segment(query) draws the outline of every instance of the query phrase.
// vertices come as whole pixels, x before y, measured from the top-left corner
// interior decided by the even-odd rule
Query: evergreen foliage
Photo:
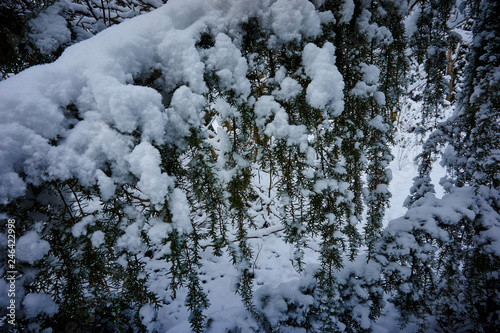
[[[260,332],[373,332],[389,301],[396,308],[401,325],[415,324],[420,331],[490,332],[500,325],[499,247],[500,213],[499,25],[495,17],[500,11],[499,4],[493,0],[469,1],[462,10],[473,24],[473,38],[454,115],[440,124],[450,87],[446,79],[448,52],[455,43],[447,19],[455,8],[452,1],[332,0],[259,1],[255,3],[189,0],[184,5],[174,0],[149,15],[102,33],[89,41],[103,48],[86,68],[80,68],[80,62],[59,74],[58,66],[74,63],[79,45],[69,48],[56,63],[28,70],[0,83],[0,92],[7,102],[0,110],[6,121],[0,124],[10,146],[0,145],[5,162],[0,162],[0,196],[3,217],[21,221],[15,235],[21,243],[34,243],[30,254],[19,259],[17,331],[63,331],[68,323],[76,323],[82,332],[159,332],[171,328],[161,318],[163,309],[179,298],[183,303],[192,332],[217,331],[216,314],[207,314],[211,304],[204,274],[208,260],[230,261],[235,277],[230,284],[251,319],[248,327]],[[163,5],[163,1],[74,1],[29,2],[38,9],[1,5],[2,77],[7,77],[31,65],[55,60],[65,47],[124,20]],[[419,171],[406,203],[407,213],[382,228],[389,203],[394,122],[407,98],[409,72],[421,64],[425,73],[421,119],[426,140],[418,159]],[[261,248],[253,241],[271,233],[291,244],[290,262],[301,278],[276,286],[260,285],[255,274]],[[70,35],[51,43],[37,44],[37,25],[48,16],[61,23]],[[34,98],[23,101],[7,94],[33,72],[38,81],[55,75],[62,81],[45,86],[30,85]],[[432,165],[441,155],[449,176],[442,181],[447,195],[436,199],[430,177]],[[417,12],[416,31],[410,36],[405,29],[405,17]],[[1,274],[7,277],[7,258],[0,258]],[[28,116],[43,114],[41,125],[31,123]],[[109,38],[122,35],[130,32],[126,43]],[[231,326],[226,331],[244,331],[245,327]]]
[[[0,5],[0,41],[1,45],[0,66],[0,79],[4,79],[34,65],[51,62],[58,58],[66,47],[86,39],[110,26],[120,23],[127,19],[143,14],[160,7],[166,0],[45,0],[1,0]]]
[[[498,252],[494,243],[498,242],[496,231],[500,224],[498,205],[498,133],[498,82],[493,73],[498,73],[499,67],[497,56],[499,48],[498,25],[492,15],[498,12],[498,4],[490,1],[468,2],[468,12],[475,16],[472,46],[465,71],[465,79],[454,115],[437,126],[424,145],[420,158],[420,175],[415,180],[413,195],[407,201],[409,209],[404,218],[391,222],[380,242],[379,252],[385,256],[383,262],[385,279],[389,288],[394,291],[394,303],[402,313],[402,323],[417,322],[423,330],[429,330],[429,317],[434,316],[441,331],[488,332],[498,325],[498,313],[492,308],[498,308],[498,293],[492,289],[498,288]],[[443,161],[449,175],[441,181],[448,194],[441,199],[435,198],[430,178],[432,162],[444,148]]]

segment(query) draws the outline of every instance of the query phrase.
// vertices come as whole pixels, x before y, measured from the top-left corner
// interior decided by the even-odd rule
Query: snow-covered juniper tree
[[[449,46],[450,32],[448,25],[448,21],[454,2],[446,0],[445,1],[425,0],[423,1],[416,1],[413,5],[415,11],[418,11],[418,16],[416,24],[416,29],[411,41],[415,55],[414,57],[418,64],[422,64],[425,72],[425,84],[422,95],[423,100],[422,115],[422,126],[424,131],[430,129],[434,128],[439,120],[443,116],[444,100],[448,87],[448,83],[446,78],[447,58],[447,51]]]
[[[448,135],[449,148],[445,153],[444,162],[451,174],[450,180],[445,181],[445,186],[450,193],[468,188],[474,193],[471,200],[475,213],[464,227],[453,230],[454,239],[466,244],[463,259],[463,275],[466,281],[466,289],[459,295],[464,295],[464,299],[459,299],[464,312],[450,317],[447,311],[440,313],[440,319],[447,325],[466,325],[485,332],[492,330],[500,324],[500,317],[497,310],[500,304],[499,286],[500,282],[498,275],[500,259],[498,248],[498,232],[500,225],[500,210],[498,202],[500,197],[500,139],[498,134],[500,130],[500,61],[498,57],[500,46],[500,25],[495,18],[500,9],[498,2],[492,1],[471,2],[472,11],[476,17],[473,30],[474,38],[465,73],[464,86],[456,113],[443,127]],[[458,237],[457,232],[464,230],[468,233]],[[452,298],[456,303],[457,295],[452,291]],[[446,293],[454,289],[444,287]]]
[[[420,176],[414,179],[418,189],[408,201],[409,209],[405,216],[390,223],[379,243],[379,250],[386,284],[394,293],[393,302],[399,310],[403,324],[416,321],[422,330],[465,332],[488,332],[496,329],[499,323],[498,309],[500,300],[498,291],[499,253],[498,231],[500,226],[498,153],[500,148],[499,133],[499,66],[498,53],[500,45],[498,20],[493,19],[500,9],[496,1],[471,1],[466,9],[474,18],[473,41],[468,58],[462,90],[453,116],[439,124],[424,145],[421,155]],[[440,180],[447,194],[441,199],[437,199],[429,186],[430,162],[443,148],[442,161],[448,172],[448,176]]]
[[[0,43],[2,51],[0,57],[0,79],[4,79],[31,66],[54,61],[68,46],[86,39],[111,26],[158,8],[164,4],[167,0],[42,0],[1,0],[0,5]]]
[[[489,318],[496,299],[489,298],[497,283],[491,268],[498,264],[495,241],[483,232],[497,228],[498,142],[487,138],[499,130],[493,106],[498,104],[498,76],[492,63],[496,50],[494,24],[488,21],[493,3],[483,1],[476,9],[485,19],[476,24],[477,45],[474,49],[458,114],[439,127],[425,146],[424,153],[438,152],[436,144],[450,144],[445,160],[452,176],[447,184],[450,195],[441,200],[424,193],[413,201],[407,216],[393,222],[383,234],[382,223],[389,202],[391,118],[398,111],[407,73],[406,42],[403,21],[408,9],[406,1],[328,1],[288,0],[230,1],[171,0],[164,6],[68,48],[55,63],[29,69],[0,83],[1,119],[0,199],[5,212],[1,217],[17,220],[19,245],[32,245],[19,255],[18,330],[61,330],[72,321],[84,331],[168,331],[183,314],[191,332],[215,331],[222,324],[210,306],[214,298],[225,298],[209,287],[204,276],[209,263],[226,260],[233,263],[229,290],[238,294],[255,330],[269,332],[290,330],[372,332],[384,306],[384,287],[394,293],[394,302],[405,320],[417,317],[423,325],[425,315],[433,310],[444,327],[453,327],[449,312],[461,306],[471,317],[467,323]],[[297,279],[276,287],[255,283],[260,250],[252,241],[264,234],[273,234],[291,245],[289,265],[297,270]],[[92,28],[115,20],[112,4],[133,8],[158,2],[107,1],[100,4],[102,10],[88,12]],[[461,296],[455,286],[468,278],[472,283]],[[183,304],[186,309],[171,313],[172,304]],[[236,320],[226,330],[244,330]],[[2,275],[6,277],[6,258],[2,258]],[[421,39],[437,37],[422,30]]]

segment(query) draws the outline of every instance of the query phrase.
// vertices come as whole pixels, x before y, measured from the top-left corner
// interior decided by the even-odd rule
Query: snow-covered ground
[[[404,202],[410,193],[410,188],[413,183],[413,178],[418,175],[417,167],[411,159],[401,167],[399,165],[399,161],[395,159],[391,163],[390,167],[392,171],[393,178],[389,187],[392,194],[392,197],[390,203],[390,208],[387,210],[384,227],[389,221],[404,215],[407,209],[404,206]],[[445,176],[445,170],[437,160],[433,165],[433,169],[431,173],[431,177],[435,188],[437,198],[441,198],[445,192],[439,183],[440,179]],[[417,152],[411,150],[408,155],[415,157]],[[394,147],[393,151],[400,149],[399,147]]]

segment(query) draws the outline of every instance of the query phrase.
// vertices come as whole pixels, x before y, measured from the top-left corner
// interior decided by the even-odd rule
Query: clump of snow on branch
[[[16,247],[16,257],[21,261],[27,262],[32,264],[39,260],[43,258],[43,256],[49,252],[50,246],[48,242],[44,240],[40,239],[39,235],[34,231],[29,231],[22,236],[17,240]]]
[[[342,76],[335,65],[335,46],[328,42],[321,48],[311,43],[305,46],[303,54],[303,62],[306,74],[312,79],[307,88],[307,93],[306,98],[308,103],[312,106],[321,109],[331,109],[332,116],[338,116],[344,109],[343,92],[344,84]]]

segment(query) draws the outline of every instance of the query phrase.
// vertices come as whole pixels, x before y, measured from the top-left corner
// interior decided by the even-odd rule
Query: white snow
[[[231,39],[225,34],[221,33],[217,35],[214,48],[210,50],[207,62],[207,69],[215,71],[219,79],[220,88],[224,90],[231,89],[235,91],[237,95],[246,98],[250,93],[250,83],[246,77],[248,66],[246,60],[241,54],[240,50],[233,43]]]
[[[102,170],[97,170],[96,173],[97,182],[99,187],[102,198],[105,201],[110,199],[114,194],[116,189],[116,185],[114,183],[112,179],[102,172]]]
[[[373,96],[376,102],[380,105],[385,105],[385,97],[384,93],[377,90],[379,83],[380,69],[375,65],[371,64],[361,63],[360,66],[360,71],[362,74],[362,80],[356,83],[355,87],[350,91],[351,95],[362,97]]]
[[[203,76],[205,66],[201,60],[200,55],[195,47],[195,43],[194,36],[201,27],[195,26],[185,30],[172,29],[166,33],[164,39],[158,46],[158,54],[164,65],[164,70],[168,75],[168,80],[165,80],[165,84],[170,88],[174,87],[179,83],[188,83],[191,89],[195,92],[200,94],[208,91]]]
[[[265,134],[271,137],[272,136],[278,139],[286,139],[288,145],[299,145],[301,151],[305,151],[307,147],[307,140],[306,127],[303,125],[290,125],[288,121],[288,116],[286,112],[280,107],[277,111],[273,120],[273,121],[266,125]]]
[[[344,0],[343,2],[340,10],[341,16],[339,23],[346,23],[350,22],[353,16],[355,7],[354,2],[353,0]]]
[[[193,92],[189,87],[184,85],[175,90],[172,98],[170,106],[166,111],[166,126],[171,129],[167,134],[168,140],[166,141],[176,144],[183,138],[190,134],[189,129],[193,127],[198,127],[201,123],[202,111],[206,103],[205,99],[203,96]],[[157,124],[161,126],[162,122]]]
[[[73,225],[74,226],[70,229],[74,237],[78,237],[82,235],[86,235],[87,231],[86,230],[87,226],[91,225],[95,222],[95,218],[93,215],[89,215],[84,217],[80,221]]]
[[[37,232],[33,231],[28,231],[17,240],[16,245],[16,258],[22,261],[32,264],[41,259],[49,252],[50,246],[48,242],[44,240],[40,239]]]
[[[135,254],[146,251],[146,245],[142,240],[140,236],[140,232],[141,222],[136,222],[126,227],[124,235],[121,236],[116,243],[118,249],[125,250],[130,253]]]
[[[148,305],[141,308],[139,315],[148,329],[174,333],[189,332],[188,312],[184,306],[185,290],[181,288],[176,299],[171,298],[167,279],[169,264],[162,258],[171,250],[165,238],[174,229],[185,235],[192,232],[191,206],[186,191],[177,185],[176,178],[165,173],[159,145],[166,142],[182,148],[184,137],[190,134],[190,129],[203,126],[203,117],[208,108],[215,110],[214,131],[208,140],[217,155],[216,167],[221,182],[226,182],[236,175],[236,169],[225,170],[226,154],[232,150],[231,139],[219,124],[241,116],[237,103],[247,102],[254,107],[257,126],[274,139],[283,139],[289,145],[297,145],[312,167],[315,162],[315,152],[310,147],[307,127],[290,124],[289,115],[279,102],[293,100],[303,90],[297,78],[288,76],[284,68],[279,69],[274,80],[280,86],[270,94],[249,100],[251,85],[246,75],[250,65],[240,51],[239,24],[254,15],[275,34],[268,42],[273,46],[320,35],[322,22],[333,19],[328,13],[319,14],[310,0],[286,0],[232,1],[169,0],[167,5],[153,12],[108,29],[91,39],[68,48],[55,63],[31,68],[0,83],[0,133],[0,202],[5,203],[25,193],[26,183],[75,177],[85,186],[97,185],[104,201],[112,199],[120,185],[137,180],[134,194],[146,203],[159,207],[167,201],[173,223],[167,223],[160,215],[147,219],[131,206],[126,208],[126,216],[120,226],[124,232],[117,242],[115,250],[136,254],[143,253],[147,247],[140,235],[145,231],[155,251],[154,258],[142,258],[149,274],[148,287],[159,294],[164,306],[157,311]],[[313,305],[313,297],[302,292],[313,280],[312,275],[317,266],[319,241],[308,237],[304,257],[308,264],[304,272],[297,272],[292,263],[295,258],[293,245],[284,242],[281,224],[249,232],[249,243],[255,254],[251,267],[254,274],[256,307],[267,314],[273,325],[284,319],[288,304],[298,305],[297,320],[303,319],[301,311]],[[425,203],[402,217],[406,211],[402,206],[417,170],[411,162],[401,163],[406,156],[416,154],[413,146],[405,151],[399,146],[401,159],[392,162],[391,203],[384,224],[392,219],[390,232],[400,234],[399,245],[394,251],[409,252],[415,245],[415,238],[408,232],[418,225],[415,220],[425,222],[425,231],[443,239],[447,236],[436,227],[435,217],[455,224],[463,215],[472,219],[477,213],[464,190],[444,195],[440,186],[436,195],[429,194]],[[211,304],[205,314],[213,321],[208,332],[221,332],[237,327],[249,331],[259,327],[242,306],[240,298],[230,289],[238,274],[226,252],[220,258],[212,255],[208,244],[200,255],[204,263],[200,277]],[[310,82],[306,89],[306,100],[312,107],[328,111],[323,116],[325,125],[344,111],[344,81],[336,65],[334,44],[327,42],[321,47],[309,42],[303,49],[302,65]],[[376,265],[364,265],[366,258],[360,257],[338,273],[338,279],[352,287],[351,310],[362,327],[380,332],[387,326],[393,331],[397,330],[392,312],[386,313],[377,327],[371,320],[365,300],[367,293],[350,274],[372,277],[378,274]],[[33,38],[37,38],[41,49],[49,53],[68,40],[67,32],[58,18],[53,20],[49,12],[33,22]],[[385,105],[385,95],[378,90],[380,71],[376,65],[361,63],[362,78],[348,94],[360,97],[372,97],[380,105]],[[32,265],[50,251],[49,243],[41,239],[35,231],[29,231],[17,240],[16,257]],[[56,313],[58,306],[44,293],[30,293],[22,301],[28,316]],[[369,22],[372,14],[365,9],[356,25],[370,38],[390,45],[392,37],[388,29]],[[232,104],[219,95],[209,106],[204,75],[207,71],[213,73],[222,92],[234,92],[237,101]],[[347,183],[329,179],[318,179],[312,188],[318,193],[329,188],[350,194]],[[71,232],[74,237],[85,236],[95,222],[95,217],[90,214],[72,226]],[[207,31],[216,31],[214,47],[201,50],[195,45],[199,34]],[[346,0],[341,3],[340,23],[351,22],[354,12],[354,1]],[[135,82],[153,70],[160,70],[164,77],[146,87]],[[103,245],[107,235],[97,229],[89,237],[94,248]],[[367,123],[382,132],[389,128],[380,115]],[[249,161],[235,153],[231,155],[241,168],[249,166]],[[417,13],[406,20],[410,37]],[[444,171],[438,165],[432,175],[434,184]],[[163,95],[149,86],[158,84],[169,91]],[[492,226],[492,239],[500,239],[500,228]],[[272,198],[259,192],[263,204],[269,204]],[[307,178],[314,178],[314,168],[303,171]],[[272,222],[278,212],[272,211],[267,218]],[[500,251],[495,242],[489,250]],[[378,193],[388,189],[379,184]],[[127,265],[123,256],[117,263]],[[41,26],[54,28],[41,32]],[[21,174],[29,175],[23,181]]]
[[[320,24],[321,20],[314,6],[311,2],[304,0],[279,0],[271,5],[271,12],[273,17],[272,22],[272,27],[275,33],[281,41],[288,42],[295,39],[300,41],[304,36],[305,38],[319,35],[322,30]]]
[[[150,197],[153,204],[159,204],[164,200],[168,193],[169,189],[173,186],[173,179],[165,173],[162,173],[160,167],[161,159],[160,154],[157,149],[153,147],[150,143],[144,142],[135,147],[131,154],[127,157],[130,164],[131,172],[135,174],[140,179],[137,184],[139,189],[144,193]]]
[[[97,248],[104,244],[105,240],[105,233],[99,230],[95,232],[94,232],[91,237],[91,242],[93,246]]]
[[[71,32],[68,27],[68,24],[64,18],[59,15],[60,8],[56,5],[48,7],[49,8],[30,21],[30,37],[42,53],[49,54],[57,50],[61,46],[71,41]]]
[[[171,210],[172,218],[172,222],[177,230],[182,233],[188,233],[192,231],[192,228],[190,216],[189,217],[190,207],[185,192],[179,188],[175,188],[171,194],[169,200],[169,206]]]
[[[405,23],[405,35],[410,39],[417,30],[417,22],[420,15],[421,11],[420,7],[417,7],[416,9],[407,16],[404,23]]]
[[[282,111],[281,105],[274,100],[273,96],[265,95],[257,100],[254,106],[254,112],[256,116],[256,126],[263,127],[271,116],[275,115],[281,111]]]
[[[40,314],[52,315],[56,313],[59,306],[52,300],[50,295],[42,293],[30,293],[26,294],[22,302],[23,308],[26,312],[27,316],[32,318]]]
[[[344,83],[343,79],[335,64],[335,46],[331,43],[327,41],[321,49],[314,44],[310,43],[305,46],[302,59],[306,73],[312,80],[308,86],[306,98],[309,104],[316,108],[325,109],[331,109],[331,116],[338,116],[344,109],[343,93]]]
[[[281,81],[280,85],[280,89],[273,92],[273,95],[280,100],[289,100],[295,97],[299,94],[302,89],[301,85],[294,79],[290,77],[286,77]]]

